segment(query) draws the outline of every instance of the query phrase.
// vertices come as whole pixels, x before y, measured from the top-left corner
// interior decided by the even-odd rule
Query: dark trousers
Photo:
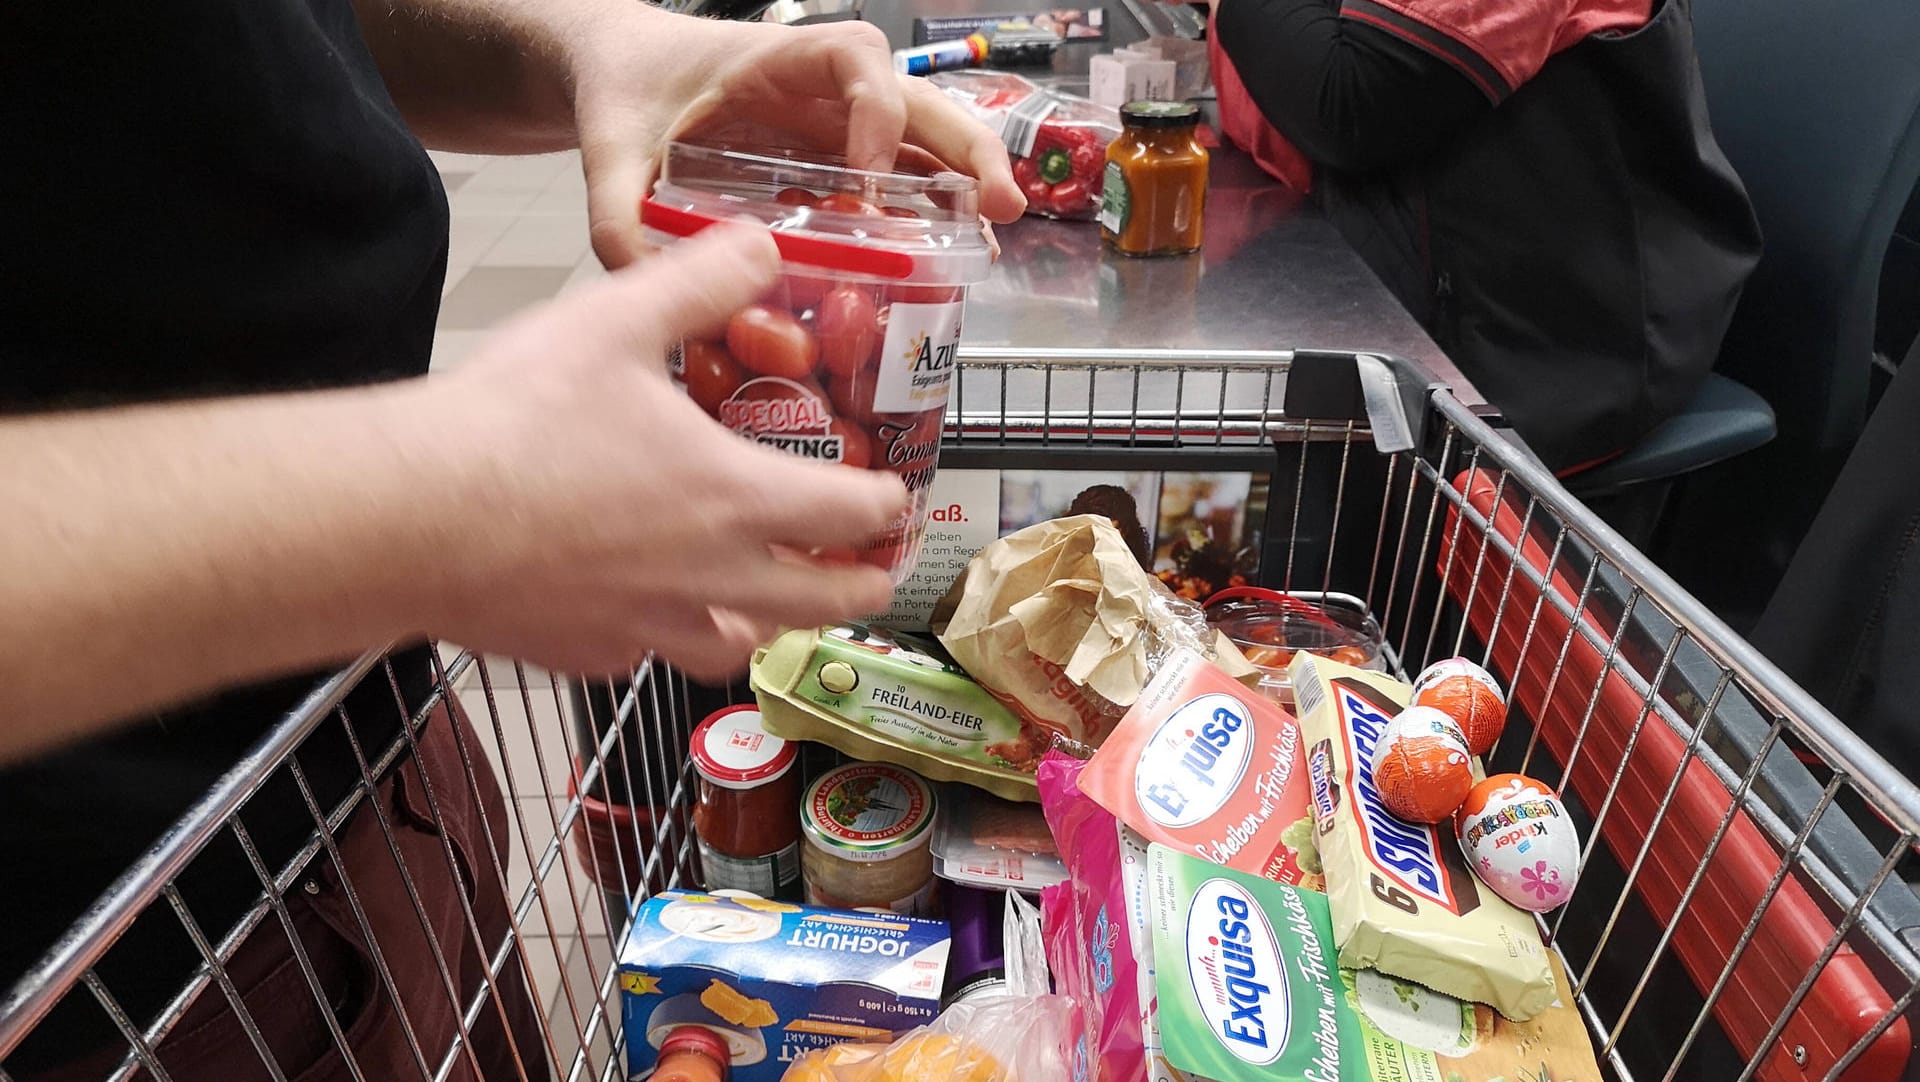
[[[1920,701],[1913,693],[1913,678],[1920,660],[1920,347],[1916,347],[1890,384],[1753,633],[1751,641],[1909,778],[1920,774]]]
[[[496,877],[493,852],[506,867],[510,824],[506,802],[464,714],[442,707],[422,731],[418,758],[408,761],[374,791],[386,823],[363,801],[337,835],[343,873],[322,849],[304,880],[285,899],[292,923],[326,1002],[321,1004],[277,917],[269,913],[226,966],[258,1033],[252,1036],[217,984],[209,984],[155,1053],[174,1082],[243,1082],[270,1077],[255,1042],[263,1043],[285,1077],[296,1082],[352,1080],[348,1056],[367,1080],[430,1079],[454,1043],[467,1002],[487,987],[483,959],[492,957],[510,925],[509,905]],[[548,1053],[518,952],[508,958],[463,1048],[454,1053],[452,1080],[546,1082]],[[106,1075],[125,1053],[125,1048],[21,1079],[25,1082],[91,1082]],[[471,781],[452,735],[462,725],[474,773]],[[468,902],[485,950],[476,945],[462,897]],[[329,1025],[330,1014],[344,1037],[344,1049]]]

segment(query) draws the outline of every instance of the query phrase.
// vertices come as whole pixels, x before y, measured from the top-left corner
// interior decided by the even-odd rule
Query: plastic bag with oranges
[[[1070,999],[1051,993],[1037,911],[1017,894],[1009,893],[1005,930],[1007,969],[1007,995],[953,1004],[930,1024],[899,1036],[890,1044],[846,1043],[802,1055],[787,1069],[782,1082],[1054,1082],[1071,1077],[1066,1052],[1072,1009]]]

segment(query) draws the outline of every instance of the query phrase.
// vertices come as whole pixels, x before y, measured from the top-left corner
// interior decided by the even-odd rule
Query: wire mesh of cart
[[[1377,616],[1398,672],[1458,654],[1486,664],[1510,687],[1512,717],[1487,769],[1525,771],[1559,788],[1581,826],[1582,852],[1571,903],[1539,919],[1541,934],[1562,957],[1606,1074],[1623,1079],[1899,1079],[1920,1073],[1913,1054],[1920,792],[1569,495],[1522,448],[1407,365],[1366,355],[1309,352],[1044,354],[974,350],[957,369],[942,468],[1249,472],[1267,489],[1257,580],[1308,598],[1336,596]],[[668,887],[701,885],[689,814],[696,790],[685,747],[698,718],[749,691],[694,686],[657,661],[619,679],[570,680],[446,647],[375,651],[314,687],[90,909],[0,1004],[0,1078],[39,1078],[27,1050],[65,1012],[89,1012],[110,1046],[95,1052],[96,1077],[169,1079],[175,1049],[210,1015],[236,1015],[251,1078],[615,1078],[626,1073],[617,952],[638,901]],[[316,1034],[292,1052],[254,1021],[262,1006],[237,960],[264,934],[290,944],[298,994],[313,998]],[[330,985],[304,915],[335,896],[335,933],[358,946],[359,971],[345,998]],[[274,785],[298,793],[305,843],[268,854],[248,806]],[[252,871],[246,903],[225,912],[190,887],[196,865],[224,848]],[[155,997],[151,958],[115,959],[136,928],[163,924],[192,951]],[[401,1029],[406,1053],[399,1067],[362,1063],[355,1042],[373,1012]],[[390,962],[405,940],[429,945],[428,980],[404,986]],[[428,913],[429,879],[459,884],[457,907]],[[323,739],[352,769],[326,778],[310,756]],[[506,1025],[510,1003],[530,1000],[531,1025]],[[459,815],[481,820],[459,845]]]

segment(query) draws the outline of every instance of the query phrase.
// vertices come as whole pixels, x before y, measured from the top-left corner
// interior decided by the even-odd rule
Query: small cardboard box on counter
[[[1098,55],[1091,58],[1089,66],[1089,97],[1097,103],[1115,108],[1139,100],[1171,100],[1175,89],[1177,70],[1176,62],[1139,50],[1119,50],[1112,54]]]
[[[828,910],[751,898],[668,891],[645,902],[621,951],[619,963],[629,1078],[646,1078],[652,1071],[660,1044],[679,1026],[700,1026],[724,1038],[732,1054],[732,1082],[778,1082],[792,1060],[805,1052],[850,1040],[886,1041],[899,1032],[930,1022],[937,1015],[951,941],[946,923],[885,914]]]

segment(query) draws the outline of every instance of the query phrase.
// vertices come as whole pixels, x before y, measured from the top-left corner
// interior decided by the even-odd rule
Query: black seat
[[[1737,622],[1764,603],[1864,424],[1868,402],[1878,284],[1890,236],[1920,173],[1920,4],[1912,0],[1694,0],[1696,43],[1716,137],[1749,188],[1767,248],[1746,288],[1723,347],[1718,372],[1759,392],[1773,408],[1780,434],[1772,444],[1694,475],[1679,494],[1656,556],[1698,594]]]
[[[1570,489],[1591,499],[1651,483],[1669,481],[1763,446],[1774,437],[1776,429],[1774,411],[1764,398],[1746,386],[1716,373],[1710,374],[1683,412],[1665,421],[1625,453],[1598,466],[1582,472],[1567,482]]]

